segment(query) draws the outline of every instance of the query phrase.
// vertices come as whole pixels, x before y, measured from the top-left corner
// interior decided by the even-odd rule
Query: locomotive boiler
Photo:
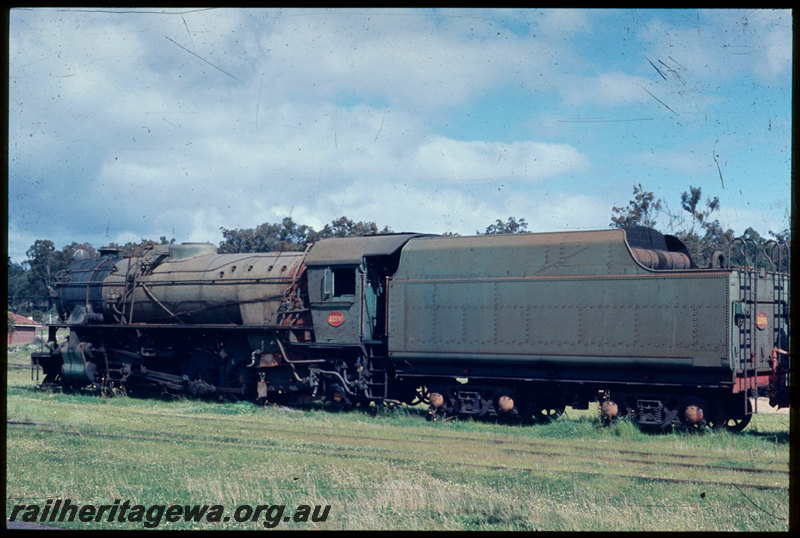
[[[177,393],[290,403],[318,398],[346,405],[393,402],[428,404],[432,418],[448,414],[550,420],[569,406],[583,409],[596,402],[605,420],[629,414],[640,426],[662,428],[675,424],[743,429],[756,409],[757,396],[769,397],[772,405],[789,406],[789,247],[774,241],[759,253],[752,241],[736,240],[727,256],[718,254],[712,267],[699,268],[679,239],[645,227],[610,230],[464,237],[394,234],[319,240],[304,251],[219,255],[211,244],[145,245],[126,258],[112,249],[101,250],[100,259],[78,260],[59,275],[51,291],[62,321],[50,327],[49,350],[31,356],[45,371],[45,384]],[[741,252],[744,266],[731,268],[729,259]],[[69,338],[58,343],[56,329],[69,328]],[[768,269],[758,269],[759,259],[768,261]]]

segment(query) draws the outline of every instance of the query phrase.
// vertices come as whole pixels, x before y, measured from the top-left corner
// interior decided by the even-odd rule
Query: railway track
[[[491,443],[497,445],[523,445],[526,449],[507,448],[508,452],[518,451],[541,455],[562,454],[565,449],[584,453],[594,459],[600,458],[604,460],[624,461],[632,463],[653,463],[653,459],[623,459],[628,456],[636,456],[644,458],[658,458],[660,464],[678,467],[702,467],[744,472],[789,474],[789,470],[722,465],[711,463],[715,459],[709,456],[683,453],[664,453],[627,449],[588,446],[567,440],[500,439],[496,437],[489,439],[485,436],[466,436],[444,431],[429,433],[414,431],[415,439],[403,440],[410,444],[423,443],[423,439],[455,441],[462,443]],[[315,424],[315,435],[325,435],[329,437],[382,441],[386,438],[373,435],[342,434],[340,428]],[[196,415],[158,413],[154,413],[131,410],[131,413],[147,416],[156,416],[168,418],[197,419]],[[267,422],[260,421],[253,425],[264,432],[283,433],[284,429],[271,426]],[[230,418],[204,415],[203,420],[213,420],[229,423]],[[624,458],[601,456],[596,454],[615,454]],[[527,447],[537,447],[545,450],[527,450]],[[774,464],[784,464],[777,460]]]
[[[701,455],[684,453],[678,454],[603,447],[592,447],[562,439],[555,440],[505,439],[494,438],[492,442],[499,445],[503,444],[550,448],[556,445],[561,449],[568,449],[583,452],[588,454],[611,453],[626,456],[638,456],[648,458],[664,458],[681,461],[668,462],[665,460],[660,463],[686,467],[709,466],[705,462],[713,461],[712,457]],[[474,442],[486,442],[486,438],[481,436],[465,436],[443,431],[429,434],[420,432],[413,433],[417,438],[442,439],[467,443]],[[125,413],[145,416],[162,417],[169,419],[181,418],[190,420],[197,419],[197,415],[189,414],[159,413],[140,411],[133,409],[127,409]],[[331,431],[330,436],[338,438],[368,439],[383,440],[379,436],[342,434],[340,428],[316,424],[315,429]],[[788,474],[788,470],[781,470],[765,469],[761,471],[746,467],[724,466],[717,466],[718,468],[746,472],[776,472]],[[279,428],[271,427],[268,423],[261,421],[255,423],[247,423],[264,431],[277,432],[284,432]],[[221,416],[203,415],[202,421],[219,421],[230,425],[230,415]],[[41,389],[18,385],[12,385],[8,387],[37,392]],[[650,463],[646,460],[641,460],[629,459],[630,463]],[[285,408],[293,412],[302,412],[297,408]],[[699,463],[690,463],[685,460],[691,460]],[[532,449],[530,454],[537,454]],[[785,463],[777,460],[776,464]]]
[[[508,452],[526,452],[533,455],[549,455],[554,446],[563,453],[565,449],[584,453],[596,460],[611,461],[625,461],[629,463],[655,463],[651,460],[630,458],[621,460],[620,457],[637,456],[643,458],[659,458],[658,464],[690,468],[704,468],[715,467],[720,470],[724,470],[755,473],[772,473],[789,474],[789,470],[759,469],[750,467],[719,465],[711,463],[715,458],[709,456],[686,453],[664,453],[626,449],[589,446],[563,439],[553,440],[542,439],[538,440],[524,439],[499,439],[495,437],[492,442],[498,445],[523,445],[522,449],[509,448]],[[443,431],[429,434],[415,431],[414,436],[420,439],[445,440],[463,443],[486,443],[486,436],[465,436]],[[372,435],[361,435],[343,434],[340,428],[316,424],[317,435],[322,430],[330,431],[329,437],[380,441],[384,438]],[[183,414],[144,412],[129,408],[125,413],[173,419],[178,418],[190,420],[197,419],[197,415]],[[283,433],[284,429],[272,427],[267,422],[260,421],[247,424],[266,432]],[[203,415],[203,421],[216,420],[230,425],[230,416]],[[12,388],[38,392],[40,389],[27,386],[8,386]],[[293,412],[302,412],[296,408],[285,408]],[[784,461],[774,461],[775,465],[783,465]],[[535,450],[528,447],[541,448],[545,451]],[[603,456],[612,453],[615,457]],[[413,439],[403,442],[415,442]]]
[[[391,461],[395,464],[418,465],[424,462],[424,456],[431,454],[430,448],[431,444],[428,440],[404,440],[405,449],[370,447],[370,451],[380,454],[364,454],[362,447],[320,443],[320,437],[334,439],[339,442],[343,439],[378,442],[386,440],[374,436],[344,435],[337,433],[326,434],[315,430],[313,436],[316,442],[299,447],[284,446],[280,440],[244,439],[237,437],[209,437],[183,433],[169,433],[138,430],[130,430],[126,433],[112,432],[83,431],[75,424],[7,419],[7,426],[35,428],[38,432],[89,437],[134,440],[152,442],[187,443],[212,446],[234,446],[243,448],[279,450],[325,456],[360,458]],[[711,480],[698,478],[681,478],[624,472],[613,472],[563,467],[558,472],[576,476],[613,477],[647,482],[676,483],[762,490],[788,491],[788,486],[740,481]],[[716,472],[733,472],[748,475],[776,475],[788,479],[789,471],[710,464],[622,459],[610,457],[599,458],[595,456],[587,459],[620,465],[645,463],[651,472],[677,467]],[[548,464],[545,469],[510,463],[478,463],[470,461],[453,461],[448,464],[499,471],[512,471],[532,473],[552,472],[556,467]],[[552,450],[512,450],[525,456],[538,456],[546,458],[563,458],[563,445],[551,446]],[[286,435],[285,429],[275,428],[259,428],[263,431]],[[421,450],[409,450],[408,445],[422,444]],[[459,438],[466,440],[487,442],[487,439]],[[641,452],[640,454],[659,455],[655,453]],[[142,413],[153,417],[154,413]],[[173,417],[181,417],[174,415],[163,415]],[[335,452],[330,449],[335,446]]]

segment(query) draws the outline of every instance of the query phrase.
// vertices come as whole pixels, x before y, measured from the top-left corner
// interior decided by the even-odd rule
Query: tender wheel
[[[564,405],[558,406],[551,404],[544,406],[538,405],[533,408],[533,417],[539,422],[545,424],[557,420],[564,413],[565,407]]]
[[[720,409],[715,415],[709,424],[714,430],[718,430],[725,429],[730,432],[737,433],[741,431],[750,423],[752,416],[752,404],[748,398],[746,412],[741,412],[741,401],[737,399],[734,403],[733,400],[729,405]]]
[[[742,431],[749,423],[751,419],[752,415],[748,414],[742,417],[733,417],[729,418],[724,422],[723,426],[729,431],[735,433]]]
[[[431,408],[428,412],[426,416],[426,420],[434,422],[445,421],[447,418],[447,413],[442,409],[437,409]]]
[[[430,404],[429,395],[430,394],[427,387],[417,387],[412,398],[408,403],[411,406],[415,406],[421,404]]]

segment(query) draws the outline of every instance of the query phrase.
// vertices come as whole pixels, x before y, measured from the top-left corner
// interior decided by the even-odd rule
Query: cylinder
[[[658,270],[679,270],[688,269],[692,266],[690,260],[686,253],[651,249],[631,248],[631,250],[639,262],[646,267]]]

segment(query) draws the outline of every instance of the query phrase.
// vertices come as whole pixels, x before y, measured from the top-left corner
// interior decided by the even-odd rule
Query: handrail
[[[768,240],[763,246],[763,252],[765,257],[769,263],[772,271],[781,271],[785,261],[786,273],[790,275],[790,257],[789,246],[785,241],[775,240]],[[777,257],[775,252],[777,248]]]

